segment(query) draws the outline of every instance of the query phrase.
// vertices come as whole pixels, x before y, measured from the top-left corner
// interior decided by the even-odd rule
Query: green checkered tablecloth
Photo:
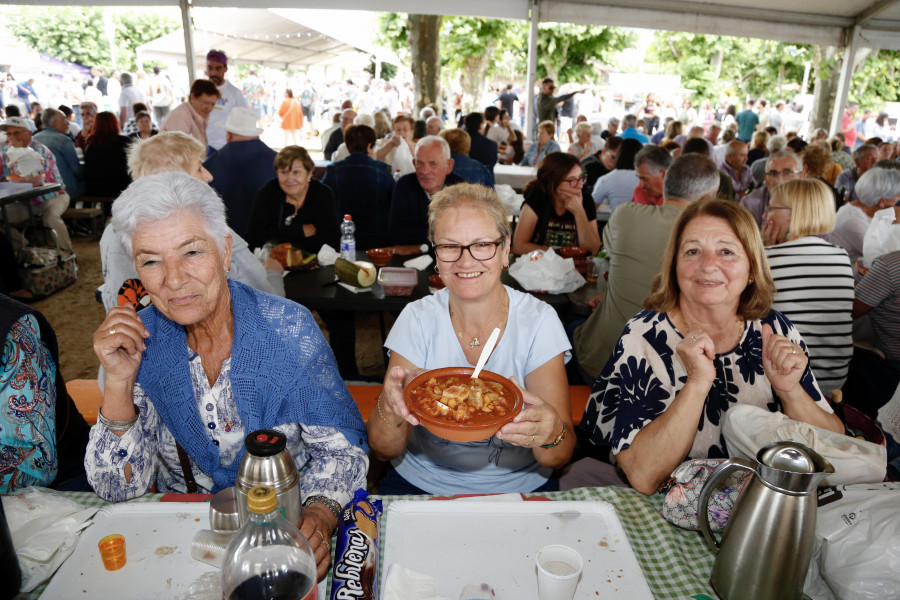
[[[582,488],[561,492],[549,492],[538,494],[525,494],[525,496],[541,496],[554,500],[579,501],[605,501],[614,506],[653,595],[658,600],[684,600],[704,593],[712,598],[716,597],[708,582],[715,556],[705,545],[699,533],[679,529],[663,520],[659,513],[662,502],[662,496],[647,497],[631,489],[608,487],[604,488]],[[87,506],[101,507],[109,504],[94,494],[85,492],[70,492],[65,495]],[[432,496],[375,496],[381,499],[386,510],[390,503],[397,500],[427,500]],[[131,502],[158,502],[163,494],[147,494]],[[45,585],[31,593],[20,595],[21,600],[39,598]],[[379,536],[384,539],[384,519],[381,520]]]

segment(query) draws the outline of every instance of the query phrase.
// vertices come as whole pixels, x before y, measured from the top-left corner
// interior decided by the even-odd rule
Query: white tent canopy
[[[333,11],[290,9],[197,9],[191,12],[193,18],[194,64],[203,63],[206,52],[211,48],[222,49],[233,63],[256,64],[267,67],[285,69],[308,69],[315,66],[350,65],[363,66],[372,58],[400,65],[399,59],[387,50],[375,46],[369,41],[373,34],[374,13],[358,11],[343,11],[341,21],[335,23]],[[185,38],[183,30],[178,30],[137,47],[138,61],[158,61],[170,63],[186,64]]]

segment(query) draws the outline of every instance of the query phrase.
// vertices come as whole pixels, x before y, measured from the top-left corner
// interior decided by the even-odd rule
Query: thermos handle
[[[718,484],[735,470],[743,469],[756,474],[756,463],[745,459],[737,458],[732,458],[725,461],[717,467],[705,484],[701,491],[698,504],[698,522],[706,542],[716,554],[720,546],[709,525],[709,512],[708,508],[710,497]]]

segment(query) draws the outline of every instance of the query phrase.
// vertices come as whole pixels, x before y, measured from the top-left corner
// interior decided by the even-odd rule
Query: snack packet
[[[353,500],[343,509],[338,528],[332,577],[331,600],[376,600],[378,592],[377,582],[378,562],[378,520],[382,510],[381,500],[368,500],[368,494],[364,489],[356,490]]]

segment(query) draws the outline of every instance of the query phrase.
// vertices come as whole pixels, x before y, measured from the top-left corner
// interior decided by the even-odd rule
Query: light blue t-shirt
[[[451,442],[433,435],[422,426],[413,428],[405,453],[392,463],[397,472],[414,485],[432,494],[515,492],[532,491],[547,482],[552,470],[537,464],[531,449],[508,444],[495,438],[469,443]],[[526,375],[561,353],[569,360],[571,347],[559,318],[551,306],[527,294],[505,287],[509,298],[509,314],[506,328],[497,346],[486,364],[485,369],[507,377],[515,376],[520,385],[524,385]],[[456,366],[473,366],[467,361],[449,316],[449,294],[446,289],[410,304],[401,312],[384,345],[391,351],[398,353],[418,367],[428,369]]]

